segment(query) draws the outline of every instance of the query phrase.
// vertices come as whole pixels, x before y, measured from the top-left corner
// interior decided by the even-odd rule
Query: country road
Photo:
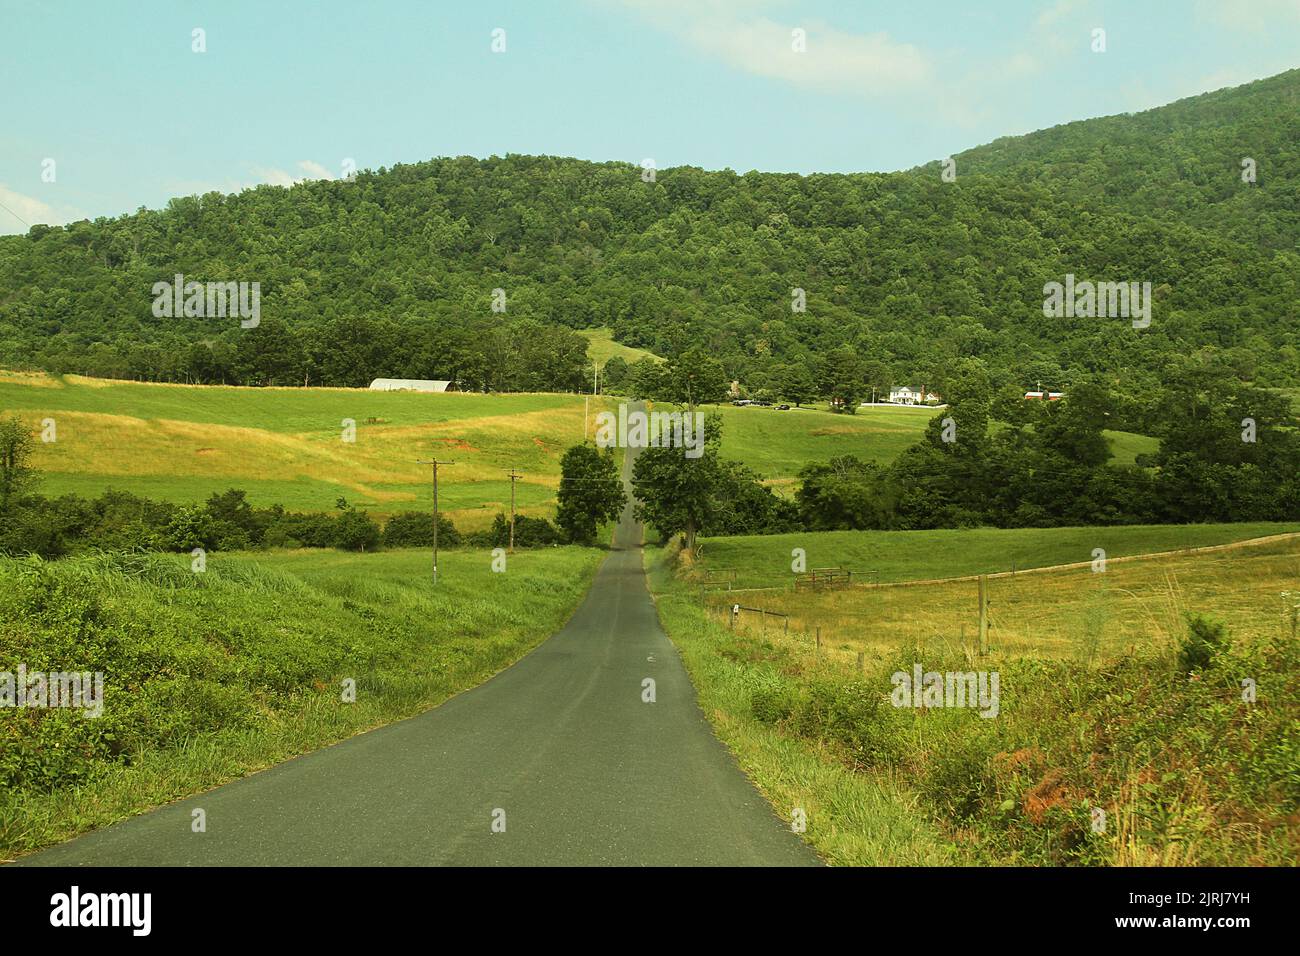
[[[659,625],[641,564],[641,532],[628,507],[616,531],[614,548],[598,570],[589,593],[566,626],[513,666],[425,714],[359,736],[22,859],[17,865],[90,865],[815,865],[820,861],[756,791],[711,731],[678,655]],[[202,808],[207,832],[191,832],[192,811]],[[655,702],[643,702],[643,680],[655,681]]]

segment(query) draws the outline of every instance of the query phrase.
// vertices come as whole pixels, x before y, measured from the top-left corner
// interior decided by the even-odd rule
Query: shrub
[[[334,522],[334,533],[332,543],[335,547],[346,550],[365,551],[373,548],[380,542],[380,529],[366,512],[346,507]]]
[[[384,547],[393,548],[431,547],[433,540],[433,518],[430,513],[409,511],[391,516],[384,527],[382,539]],[[439,546],[453,547],[461,544],[461,536],[450,519],[440,515],[438,522]]]
[[[546,519],[516,515],[515,546],[519,548],[528,548],[561,543],[562,533]],[[508,547],[510,536],[510,528],[509,519],[502,513],[497,513],[490,530],[478,532],[469,537],[468,543],[481,547]]]
[[[778,686],[761,688],[754,691],[751,697],[751,709],[756,719],[766,723],[776,723],[789,717],[796,704],[795,696],[785,688]]]
[[[1181,644],[1178,657],[1179,669],[1188,673],[1210,667],[1218,655],[1225,647],[1227,634],[1226,625],[1199,615],[1193,615],[1188,618],[1188,631]]]

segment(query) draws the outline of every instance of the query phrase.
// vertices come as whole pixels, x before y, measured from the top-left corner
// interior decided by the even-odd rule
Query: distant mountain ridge
[[[1300,71],[1295,71],[1137,114],[1080,121],[957,153],[955,182],[944,182],[939,163],[899,173],[796,175],[672,168],[647,177],[638,166],[541,156],[448,158],[359,173],[355,182],[323,181],[174,199],[164,208],[0,239],[0,363],[123,377],[205,381],[204,363],[226,362],[235,380],[362,384],[374,377],[451,378],[454,365],[524,361],[508,329],[523,320],[578,329],[609,327],[619,342],[670,358],[699,345],[722,360],[730,378],[760,384],[783,362],[817,367],[833,348],[849,345],[884,379],[940,381],[955,359],[978,358],[996,381],[1060,385],[1095,374],[1137,390],[1160,379],[1165,366],[1201,349],[1215,353],[1244,379],[1300,386]],[[157,319],[150,312],[152,284],[178,273],[200,281],[258,281],[263,328],[249,332],[221,319]],[[1043,317],[1043,286],[1068,274],[1091,280],[1153,283],[1156,312],[1147,330],[1109,319]],[[387,345],[362,361],[328,361],[330,324],[361,325]],[[1241,161],[1256,160],[1258,182],[1243,183]],[[243,347],[278,336],[276,349]],[[807,311],[791,310],[802,289]]]

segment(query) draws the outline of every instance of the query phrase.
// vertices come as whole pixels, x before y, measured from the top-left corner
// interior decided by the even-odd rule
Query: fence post
[[[864,652],[860,651],[857,654],[856,664],[857,662],[857,671],[860,677],[864,672]]]
[[[982,574],[979,577],[978,601],[979,605],[979,641],[980,655],[987,654],[987,576]]]
[[[816,626],[815,645],[815,657],[819,657],[821,646],[820,626]]]

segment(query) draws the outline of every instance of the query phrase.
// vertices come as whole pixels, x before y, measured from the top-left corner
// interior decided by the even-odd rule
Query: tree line
[[[928,384],[958,359],[980,359],[998,385],[1063,387],[1092,377],[1145,392],[1157,389],[1178,357],[1202,352],[1221,360],[1241,381],[1300,386],[1300,251],[1296,246],[1300,161],[1288,107],[1300,92],[1300,71],[1259,83],[1127,117],[1093,120],[997,142],[957,156],[956,180],[945,183],[936,164],[891,174],[795,175],[674,167],[645,182],[638,166],[542,156],[437,159],[359,173],[354,182],[324,181],[175,198],[165,208],[0,237],[0,364],[165,381],[354,385],[382,376],[457,379],[470,389],[582,388],[587,364],[563,330],[610,327],[618,341],[674,360],[696,347],[721,362],[725,378],[756,388],[792,387],[789,369],[816,370],[830,355],[855,355],[869,385]],[[1044,317],[1043,286],[1070,273],[1093,281],[1151,281],[1155,308],[1150,328],[1133,330],[1124,320]],[[262,289],[260,328],[241,330],[233,320],[153,317],[151,286],[178,273],[196,281],[258,281]],[[1241,157],[1257,159],[1261,176],[1243,182]],[[825,393],[841,389],[834,381],[813,383]]]
[[[706,452],[693,460],[674,447],[645,449],[635,462],[633,486],[640,514],[666,539],[680,533],[690,547],[698,536],[837,530],[904,530],[985,526],[1021,527],[1300,520],[1300,437],[1288,398],[1238,382],[1230,369],[1189,358],[1159,392],[1149,397],[1145,420],[1159,441],[1158,450],[1129,464],[1114,463],[1106,431],[1117,429],[1125,402],[1099,381],[1078,382],[1060,402],[1029,401],[993,390],[987,370],[975,360],[959,363],[945,377],[949,406],[936,413],[921,439],[886,466],[850,455],[805,465],[792,499],[781,498],[749,468],[721,457],[723,422],[715,415],[706,420]]]

